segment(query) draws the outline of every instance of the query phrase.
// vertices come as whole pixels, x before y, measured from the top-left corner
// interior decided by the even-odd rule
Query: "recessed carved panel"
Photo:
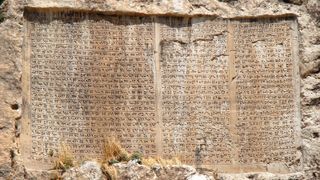
[[[283,164],[293,162],[299,142],[299,86],[297,64],[297,37],[295,21],[290,19],[232,20],[223,20],[206,17],[185,18],[181,17],[127,16],[104,15],[72,12],[48,13],[29,12],[25,14],[26,22],[24,78],[24,120],[21,140],[23,160],[29,168],[51,168],[53,161],[52,152],[56,154],[61,143],[67,144],[79,159],[93,158],[101,159],[103,155],[103,148],[106,137],[113,136],[120,140],[124,148],[131,152],[140,151],[146,156],[179,157],[184,163],[215,168],[225,171],[234,172],[254,170],[267,171],[267,164]]]

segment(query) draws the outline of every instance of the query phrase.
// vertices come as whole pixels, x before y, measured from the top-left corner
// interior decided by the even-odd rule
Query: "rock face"
[[[6,0],[1,6],[2,12],[5,18],[0,24],[0,125],[0,179],[21,179],[30,177],[41,179],[52,176],[49,172],[39,172],[24,168],[20,155],[21,150],[20,135],[23,112],[21,108],[24,101],[22,88],[23,52],[24,44],[23,35],[25,30],[23,16],[23,9],[37,9],[68,10],[98,12],[109,14],[175,15],[184,16],[209,15],[222,18],[263,17],[296,15],[299,33],[299,61],[301,80],[300,94],[301,98],[300,108],[301,112],[301,132],[302,144],[297,149],[296,159],[287,167],[300,165],[299,172],[282,175],[268,173],[222,174],[215,176],[221,179],[320,179],[320,173],[320,66],[320,2],[316,0],[254,0],[250,1],[242,0],[223,1],[213,0],[191,0],[187,1],[169,0],[150,1],[148,0],[122,1],[110,0],[112,1],[96,0],[89,1],[71,0],[58,1],[50,0]],[[179,178],[196,179],[209,178],[208,175],[196,173],[194,169],[183,166],[153,169],[138,165],[122,165],[117,166],[121,178],[141,179],[170,178],[179,174]],[[64,175],[66,179],[70,177],[85,177],[92,179],[103,177],[98,165],[89,163],[83,167],[72,169]],[[270,165],[269,168],[277,169],[277,166]]]
[[[0,53],[1,53],[0,58],[0,96],[1,100],[0,105],[0,145],[0,177],[8,178],[12,171],[13,162],[13,155],[16,150],[16,136],[19,136],[18,129],[21,127],[18,125],[21,118],[21,80],[20,82],[22,63],[22,45],[23,41],[22,26],[22,1],[5,1],[2,6],[2,13],[5,18],[4,20],[0,25],[0,40],[1,44]]]
[[[182,165],[175,165],[165,166],[163,167],[159,165],[156,165],[152,167],[151,168],[146,166],[135,163],[129,162],[128,164],[120,163],[113,165],[118,171],[118,178],[121,179],[130,179],[134,180],[147,179],[157,179],[164,180],[168,179],[177,180],[181,180],[185,179],[190,180],[209,180],[213,179],[213,177],[205,174],[200,174],[196,170],[196,169],[190,166]]]
[[[113,166],[118,170],[119,174],[119,176],[118,174],[119,179],[156,179],[156,175],[152,170],[151,168],[144,166],[141,165],[133,162],[129,162],[128,164],[118,163]]]
[[[101,180],[106,179],[106,178],[102,172],[101,167],[101,166],[99,163],[91,161],[86,161],[79,167],[74,167],[70,169],[69,169],[63,174],[62,178],[66,180],[71,180],[75,179],[84,180]]]
[[[127,163],[118,163],[108,166],[115,169],[116,173],[112,176],[108,176],[109,171],[105,171],[102,174],[101,166],[97,162],[91,161],[87,161],[78,167],[74,167],[67,170],[61,177],[62,179],[71,180],[75,179],[84,180],[101,180],[108,179],[129,180],[127,179],[134,180],[153,179],[168,180],[166,179],[179,180],[213,180],[214,178],[208,174],[204,174],[200,173],[194,168],[190,166],[184,165],[171,165],[165,166],[155,165],[151,167],[139,164],[134,161],[131,161]],[[51,176],[40,176],[38,177],[47,178]]]

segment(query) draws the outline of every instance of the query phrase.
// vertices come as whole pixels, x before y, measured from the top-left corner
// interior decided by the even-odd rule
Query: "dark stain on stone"
[[[319,136],[320,136],[318,132],[313,132],[312,136],[313,134],[313,138],[319,138]]]
[[[305,104],[308,106],[316,106],[320,105],[320,97],[315,98],[311,99],[309,103]]]
[[[19,106],[16,102],[15,104],[11,104],[11,109],[14,110],[18,110],[19,108]]]

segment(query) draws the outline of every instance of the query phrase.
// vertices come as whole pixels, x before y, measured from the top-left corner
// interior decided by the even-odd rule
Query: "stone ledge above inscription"
[[[201,15],[208,16],[218,16],[224,18],[251,17],[256,16],[254,17],[287,16],[298,16],[300,12],[296,8],[288,7],[284,4],[275,3],[274,6],[276,6],[278,10],[276,11],[271,7],[266,8],[262,2],[260,7],[251,7],[249,2],[247,8],[241,8],[241,12],[237,6],[231,6],[217,0],[199,0],[195,1],[177,0],[161,0],[157,1],[147,0],[75,0],[26,0],[26,5],[25,7],[34,9],[69,10],[92,12],[99,12],[109,14],[130,14],[159,15],[182,16],[197,16]]]
[[[44,13],[29,11],[25,13],[26,21],[24,79],[24,104],[23,129],[21,137],[23,159],[26,166],[30,168],[52,168],[52,159],[49,155],[50,151],[57,151],[60,143],[68,143],[79,158],[93,158],[98,159],[102,157],[102,149],[106,136],[115,135],[129,152],[139,151],[148,156],[179,156],[184,163],[205,167],[216,168],[225,172],[276,171],[270,167],[282,168],[281,172],[295,171],[286,168],[286,164],[293,163],[296,157],[297,148],[300,144],[299,84],[297,60],[297,25],[295,19],[267,19],[223,20],[210,17],[170,17],[107,15],[71,12],[54,12]]]

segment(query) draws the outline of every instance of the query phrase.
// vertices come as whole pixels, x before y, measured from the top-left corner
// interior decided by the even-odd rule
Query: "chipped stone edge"
[[[144,5],[143,3],[139,3],[135,2],[135,6],[130,6],[127,1],[124,0],[123,2],[114,3],[106,1],[100,3],[94,2],[88,2],[77,0],[61,0],[57,1],[51,0],[25,0],[25,4],[24,6],[25,10],[34,10],[47,12],[49,11],[53,12],[58,11],[67,11],[84,12],[91,13],[89,12],[100,13],[110,15],[128,15],[151,16],[177,16],[188,17],[205,16],[218,17],[224,19],[235,19],[260,18],[283,17],[296,17],[300,16],[299,12],[292,10],[288,10],[283,7],[284,11],[275,12],[269,11],[257,12],[253,10],[238,13],[239,9],[229,7],[229,5],[223,2],[220,2],[216,0],[211,2],[214,6],[209,8],[211,9],[205,8],[205,10],[194,7],[194,5],[189,3],[184,3],[182,8],[178,9],[174,4],[161,4],[157,5],[153,3],[146,5],[142,7],[136,7],[139,5]]]

